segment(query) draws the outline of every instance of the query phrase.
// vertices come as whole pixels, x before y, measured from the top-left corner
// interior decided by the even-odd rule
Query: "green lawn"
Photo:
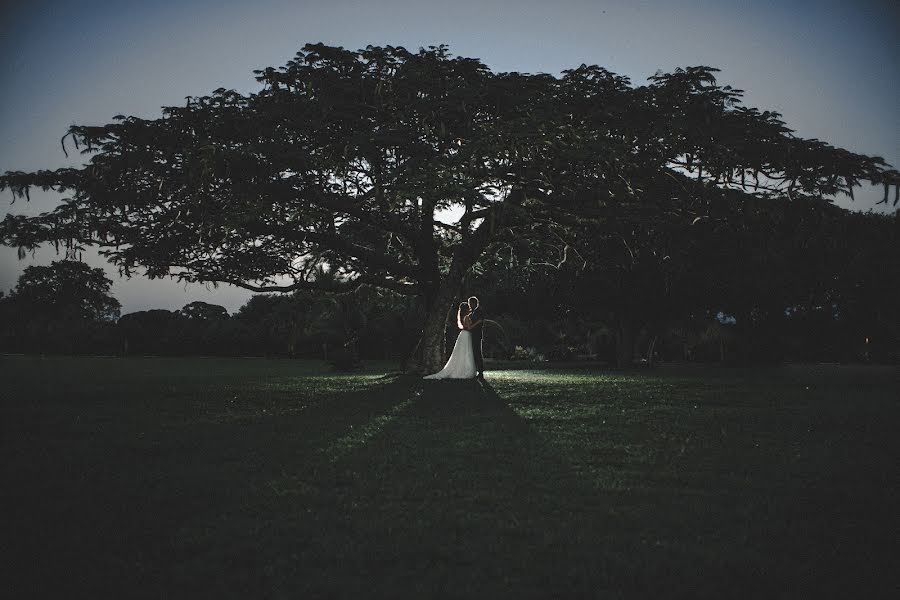
[[[801,366],[766,369],[664,368],[654,371],[490,370],[485,388],[474,382],[437,382],[387,375],[393,365],[374,365],[359,375],[333,375],[317,362],[254,359],[48,358],[0,356],[2,406],[4,590],[15,592],[7,597],[178,598],[454,597],[513,598],[733,598],[887,597],[897,589],[900,369],[887,367]]]

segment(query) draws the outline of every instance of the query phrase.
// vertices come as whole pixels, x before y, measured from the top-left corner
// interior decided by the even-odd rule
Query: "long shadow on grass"
[[[212,587],[232,596],[234,579],[222,575],[232,559],[240,564],[234,571],[250,582],[238,587],[257,595],[245,567],[254,565],[257,553],[267,554],[264,530],[283,516],[273,509],[288,499],[273,483],[286,477],[291,484],[324,476],[319,465],[329,465],[321,451],[404,401],[410,387],[399,380],[383,380],[358,391],[342,392],[333,385],[311,392],[317,378],[305,378],[300,388],[258,394],[244,401],[237,409],[229,408],[230,395],[215,387],[184,391],[167,401],[155,387],[144,396],[124,401],[113,394],[78,403],[50,397],[15,420],[6,439],[14,453],[7,456],[5,537],[15,548],[13,591],[20,587],[37,596],[64,589],[70,597],[119,594],[123,597],[158,597],[174,589],[205,598]],[[260,506],[259,498],[271,502]]]
[[[826,590],[840,578],[823,571],[822,553],[840,550],[817,548],[811,538],[790,546],[798,552],[783,552],[792,531],[809,537],[812,521],[795,526],[808,499],[819,493],[800,493],[766,480],[781,473],[782,461],[764,462],[753,455],[711,451],[708,466],[695,457],[692,464],[705,469],[689,487],[667,474],[667,461],[655,459],[631,464],[629,478],[644,485],[603,487],[602,478],[585,479],[584,463],[573,469],[574,451],[562,450],[547,438],[553,420],[545,420],[541,435],[489,386],[472,381],[425,382],[400,378],[395,384],[399,401],[321,448],[313,460],[290,465],[244,506],[242,528],[254,532],[240,543],[225,546],[209,566],[227,564],[231,570],[220,591],[292,596],[445,597],[537,598],[556,597],[778,597],[792,590]],[[730,485],[722,474],[744,460],[764,470],[756,479],[762,490]],[[617,457],[600,468],[618,473],[626,467]],[[641,437],[636,420],[630,435]],[[699,436],[705,425],[693,422]],[[824,541],[841,539],[825,533]],[[597,435],[611,435],[594,426]]]
[[[220,551],[206,566],[227,564],[231,570],[217,591],[312,597],[479,597],[502,598],[589,597],[776,597],[791,585],[796,570],[765,558],[766,547],[753,548],[728,538],[743,529],[741,512],[768,496],[746,502],[733,493],[716,497],[718,483],[712,471],[708,494],[690,494],[646,469],[647,483],[639,489],[604,489],[572,468],[571,459],[521,417],[490,386],[471,381],[425,382],[403,379],[397,382],[402,400],[334,442],[323,446],[315,459],[287,468],[243,508],[244,528],[254,532],[231,545],[219,544]],[[757,526],[771,527],[783,517],[777,509]],[[200,564],[193,563],[189,571],[195,575]],[[615,460],[607,468],[622,469]]]
[[[244,516],[259,525],[268,510],[270,521],[256,532],[266,545],[250,555],[246,546],[231,546],[215,562],[238,564],[243,556],[248,594],[256,587],[276,594],[317,596],[365,594],[376,597],[534,597],[591,595],[606,586],[608,571],[624,558],[610,554],[600,537],[609,518],[608,507],[490,387],[473,381],[425,382],[406,380],[406,400],[373,420],[340,443],[326,446],[314,465],[306,464],[285,471],[268,486]],[[221,592],[237,589],[234,576]]]
[[[688,495],[640,464],[629,477],[649,479],[643,490],[603,489],[596,477],[589,482],[569,463],[576,455],[547,441],[553,419],[544,419],[542,436],[489,386],[470,381],[429,382],[400,377],[346,393],[331,384],[321,397],[288,386],[271,398],[232,415],[215,399],[208,402],[210,410],[178,423],[179,407],[172,405],[164,422],[152,422],[141,439],[134,428],[112,425],[102,402],[91,408],[96,412],[27,443],[27,434],[11,440],[16,466],[7,495],[14,503],[5,532],[17,550],[16,576],[31,583],[34,596],[63,580],[84,594],[130,597],[597,597],[722,597],[774,597],[788,589],[789,577],[773,582],[757,568],[770,546],[751,549],[732,539],[739,513],[751,505],[737,496],[742,487],[723,496],[715,463],[700,480],[708,494]],[[767,510],[771,492],[756,494],[763,509],[747,527],[772,532],[785,520],[777,505]],[[600,456],[603,470],[622,470],[621,458]],[[301,405],[290,403],[295,395],[305,398]],[[640,436],[640,421],[628,435]],[[715,508],[704,527],[703,514]],[[53,571],[56,581],[39,578]],[[319,385],[313,376],[301,384]]]

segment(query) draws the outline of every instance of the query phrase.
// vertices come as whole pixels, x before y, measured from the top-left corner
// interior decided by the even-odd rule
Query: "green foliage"
[[[229,283],[262,292],[310,289],[344,292],[364,284],[422,298],[425,325],[417,349],[418,367],[434,367],[440,360],[446,314],[465,278],[481,257],[505,252],[534,255],[537,248],[559,248],[557,266],[585,259],[595,239],[620,236],[632,255],[608,268],[626,270],[620,289],[633,288],[632,279],[657,284],[686,267],[668,249],[676,235],[692,237],[692,226],[728,221],[739,227],[746,216],[731,209],[735,198],[754,212],[760,201],[828,203],[836,193],[850,193],[864,181],[900,188],[899,175],[882,160],[796,137],[775,112],[741,107],[742,91],[717,85],[714,67],[694,66],[652,76],[646,85],[637,85],[598,66],[582,65],[558,75],[493,72],[477,59],[453,56],[444,45],[412,52],[393,45],[354,51],[310,43],[283,67],[256,71],[262,89],[247,96],[221,87],[208,96],[189,97],[185,107],[166,107],[159,119],[116,116],[115,122],[100,126],[72,126],[66,135],[90,159],[84,167],[0,175],[0,188],[23,198],[32,186],[71,194],[56,210],[34,217],[8,215],[0,226],[0,241],[25,251],[45,242],[64,243],[69,254],[93,244],[126,275],[141,267],[152,277],[173,277],[186,281]],[[615,330],[622,340],[633,336],[626,318]],[[460,217],[451,224],[435,219],[449,208]]]
[[[215,305],[200,301],[195,301],[186,305],[181,309],[180,313],[189,319],[204,321],[214,321],[228,318],[228,310],[221,306]]]
[[[869,294],[861,303],[851,292],[852,270],[833,270],[876,228],[878,242],[866,248],[888,248],[896,237],[880,224],[856,225],[829,202],[866,181],[900,189],[898,173],[882,160],[795,136],[776,113],[742,106],[743,91],[717,84],[715,67],[693,66],[655,75],[643,86],[591,64],[553,74],[495,73],[477,59],[453,56],[444,45],[412,51],[397,46],[371,47],[357,51],[309,43],[286,66],[256,71],[261,90],[247,95],[221,88],[149,119],[119,116],[105,126],[72,126],[64,137],[88,158],[83,167],[0,175],[0,189],[26,199],[32,186],[70,195],[54,211],[36,216],[8,215],[0,225],[0,242],[26,251],[46,242],[62,243],[69,257],[92,244],[126,275],[143,268],[150,277],[232,284],[261,292],[382,290],[417,298],[414,327],[420,335],[407,366],[412,370],[436,370],[444,360],[447,314],[463,288],[502,269],[500,288],[517,289],[515,311],[498,292],[491,311],[525,321],[540,320],[530,338],[496,344],[508,356],[515,345],[537,345],[557,357],[588,354],[601,342],[576,340],[578,327],[607,332],[617,364],[630,365],[640,336],[656,341],[669,323],[720,310],[736,315],[747,339],[768,328],[747,356],[765,354],[787,306],[839,303],[858,319],[874,307],[880,326],[895,277],[856,282]],[[335,349],[362,331],[388,331],[396,354],[409,354],[405,325],[391,324],[389,316],[364,313],[341,294],[328,303],[304,299],[315,311],[281,302],[261,327],[247,325],[245,340],[268,353],[275,339],[281,353],[301,355],[300,340]],[[228,322],[199,305],[185,309],[194,329],[212,319]],[[522,298],[529,285],[554,284],[553,298]],[[378,341],[360,338],[361,353]]]
[[[120,303],[110,295],[111,282],[102,269],[89,267],[85,264],[74,260],[53,261],[49,266],[27,266],[8,296],[0,296],[0,350],[7,352],[64,353],[72,354],[91,353],[108,353],[116,344],[114,320],[119,316]]]
[[[14,303],[20,311],[47,318],[62,319],[78,319],[98,321],[114,321],[119,315],[120,303],[110,295],[111,281],[100,268],[92,268],[82,262],[73,260],[53,261],[49,266],[32,266],[26,267],[17,282],[16,288],[11,291],[8,300]]]

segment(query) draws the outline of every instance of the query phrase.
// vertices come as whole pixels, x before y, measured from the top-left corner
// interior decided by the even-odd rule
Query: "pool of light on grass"
[[[311,391],[324,393],[356,391],[369,389],[384,377],[384,373],[368,374],[349,373],[351,374],[325,374],[308,376],[282,377],[261,383],[256,381],[252,383],[253,388],[257,390],[280,392],[299,391],[307,392]]]

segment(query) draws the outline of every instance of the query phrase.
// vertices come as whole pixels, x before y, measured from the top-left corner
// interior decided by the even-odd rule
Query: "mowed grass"
[[[389,374],[393,365],[372,365],[363,374],[335,375],[316,362],[251,359],[153,359],[0,357],[2,403],[4,588],[15,597],[171,598],[468,598],[723,598],[890,597],[897,589],[900,370],[891,367],[803,366],[762,369],[670,368],[639,372],[543,370],[489,370],[486,386],[470,381],[435,382]]]

